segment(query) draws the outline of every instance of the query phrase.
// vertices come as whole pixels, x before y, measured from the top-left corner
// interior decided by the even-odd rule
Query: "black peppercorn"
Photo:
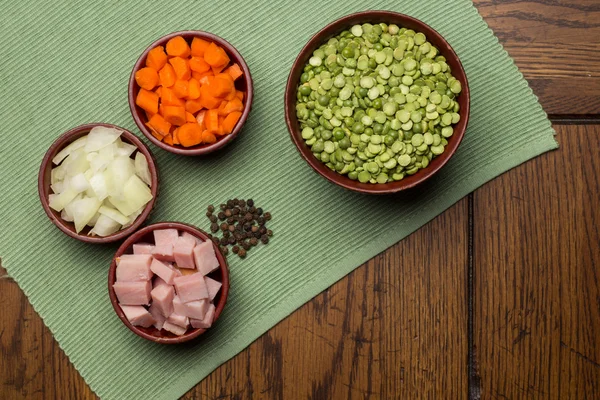
[[[241,244],[243,248],[247,251],[249,250],[251,246],[250,246],[249,242],[245,241],[243,242],[241,243],[243,244]]]
[[[216,233],[219,229],[219,227],[217,223],[212,223],[210,229],[212,233]]]
[[[263,235],[259,232],[255,232],[257,233],[253,233],[253,236],[258,239],[260,239],[261,235]]]
[[[244,258],[246,255],[246,250],[242,248],[240,250],[239,248],[238,255],[240,258]]]
[[[252,233],[254,233],[258,232],[260,228],[258,228],[260,227],[255,225],[251,227],[251,228]]]
[[[227,238],[224,237],[220,239],[220,245],[225,246],[229,243],[228,242]]]
[[[232,225],[236,222],[235,221],[232,217],[228,218],[227,218],[226,222],[231,225]]]
[[[266,221],[265,222],[265,218],[261,216],[262,217],[258,217],[256,220],[259,225],[264,225]]]
[[[219,239],[216,237],[212,237],[212,239],[211,239],[213,242],[214,243],[217,245],[219,244]]]
[[[231,235],[229,231],[224,231],[223,233],[223,237],[227,239],[227,237],[228,239]]]
[[[218,220],[217,216],[213,215],[211,215],[210,214],[209,219],[212,223],[216,223]]]
[[[249,213],[254,214],[256,212],[256,208],[254,207],[250,207],[248,210]]]
[[[226,219],[225,214],[223,212],[219,212],[218,215],[219,220],[223,221],[224,220]]]
[[[240,209],[238,207],[234,207],[232,211],[233,216],[234,215],[238,215],[240,213]]]
[[[206,217],[210,218],[213,214],[211,212],[207,211],[206,213]]]
[[[240,200],[239,204],[240,208],[245,208],[247,203],[246,202],[245,200]]]
[[[233,208],[234,206],[234,201],[232,200],[228,200],[226,204],[228,208]]]
[[[213,205],[209,205],[207,208],[207,211],[211,213],[214,212],[215,208]]]
[[[249,222],[252,221],[253,217],[251,213],[247,213],[245,216],[245,220]]]
[[[221,210],[225,210],[227,207],[227,205],[225,204],[220,204],[220,208]]]
[[[228,244],[232,245],[236,243],[236,238],[234,236],[230,236],[228,239]]]
[[[262,234],[260,235],[265,235],[267,232],[267,230],[265,226],[262,226],[259,231]]]
[[[237,254],[240,248],[238,248],[240,247],[236,245],[232,247],[232,250],[234,254]]]
[[[269,240],[269,237],[266,235],[262,235],[261,238],[261,242],[264,244],[268,244]]]
[[[235,229],[235,226],[234,225],[230,225],[228,226],[229,232],[233,233]]]
[[[223,231],[227,230],[228,229],[228,225],[227,223],[223,223],[220,225],[220,229]]]
[[[227,256],[229,252],[228,248],[226,246],[222,246],[220,247],[221,253],[225,256]]]
[[[249,245],[256,246],[258,243],[258,239],[254,237],[252,237],[249,242],[251,244]]]
[[[273,236],[273,231],[269,229],[267,230],[267,234],[269,237]]]
[[[233,215],[230,209],[226,209],[224,212],[225,216],[229,218],[230,217]]]
[[[265,220],[267,221],[271,220],[272,217],[270,212],[266,212],[264,215]]]
[[[246,203],[247,203],[248,207],[250,207],[254,206],[254,200],[252,199],[248,199]]]
[[[256,212],[259,216],[263,214],[263,209],[259,207],[259,208],[256,209]]]
[[[234,198],[233,200],[233,204],[236,205],[240,204],[239,203],[239,199],[238,198]]]

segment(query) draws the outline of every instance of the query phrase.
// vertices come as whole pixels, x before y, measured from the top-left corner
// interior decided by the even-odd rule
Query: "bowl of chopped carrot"
[[[182,31],[169,34],[155,41],[140,56],[131,73],[129,84],[129,104],[132,115],[138,127],[147,138],[161,148],[177,154],[194,156],[207,154],[226,146],[238,135],[250,112],[253,98],[253,86],[251,74],[245,60],[233,46],[225,40],[210,33],[199,31]]]

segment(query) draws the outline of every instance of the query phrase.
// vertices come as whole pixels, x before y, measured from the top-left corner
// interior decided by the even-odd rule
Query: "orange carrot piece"
[[[167,56],[164,50],[164,46],[157,46],[149,51],[146,60],[146,66],[151,68],[158,72],[162,69],[167,62]]]
[[[187,100],[185,103],[185,107],[186,111],[193,114],[201,110],[203,107],[202,103],[198,100]]]
[[[194,122],[190,122],[183,125],[179,128],[178,133],[178,139],[181,145],[185,147],[193,146],[202,143],[202,131],[198,123]]]
[[[200,38],[196,37],[194,37],[191,44],[191,55],[194,57],[204,57],[205,52],[208,47],[210,44],[210,42]]]
[[[190,47],[186,41],[182,36],[177,36],[172,38],[167,42],[166,47],[166,52],[169,56],[174,57],[181,57],[185,58],[189,57],[191,51]]]
[[[144,114],[146,115],[146,119],[148,120],[154,115],[156,115],[148,112],[149,111],[144,110]]]
[[[173,67],[176,79],[183,80],[189,80],[191,76],[191,72],[187,60],[183,58],[179,57],[174,57],[169,60],[169,62]]]
[[[180,142],[178,138],[178,134],[179,128],[175,128],[177,129],[174,129],[171,135],[172,135],[173,140],[173,144],[176,145],[180,145]]]
[[[190,122],[197,123],[196,117],[191,113],[186,111],[186,122]]]
[[[160,97],[161,97],[162,91],[162,86],[158,86],[160,87],[158,87],[153,91]]]
[[[164,106],[164,119],[168,122],[175,126],[179,126],[183,125],[186,121],[186,112],[184,107],[172,106]]]
[[[234,99],[228,102],[227,103],[227,104],[223,109],[224,114],[227,115],[233,112],[239,111],[239,112],[243,111],[244,107],[242,101],[235,97]]]
[[[158,111],[158,103],[159,99],[157,94],[153,92],[144,89],[140,89],[140,90],[136,98],[136,105],[147,111],[152,114],[156,114]]]
[[[240,91],[236,91],[236,97],[240,99],[242,102],[244,99],[244,92]]]
[[[215,76],[219,74],[226,68],[228,64],[222,64],[224,65],[216,66],[211,66],[211,69],[213,73]]]
[[[206,84],[209,92],[213,97],[217,97],[221,98],[227,96],[230,92],[235,90],[235,88],[231,79],[232,78],[226,78],[220,74]]]
[[[222,136],[226,134],[223,125],[224,118],[221,116],[219,116],[218,121],[218,129],[216,133],[215,131],[215,135],[220,136]]]
[[[228,114],[223,112],[224,108],[227,106],[228,102],[224,100],[223,100],[219,106],[217,110],[218,110],[218,114],[220,118]]]
[[[165,88],[165,87],[161,89],[161,105],[168,106],[184,106],[184,101],[177,97],[176,92],[175,94],[174,88]]]
[[[223,121],[222,126],[226,134],[228,134],[232,132],[240,118],[242,114],[243,113],[235,111],[231,113],[225,117]]]
[[[157,132],[152,128],[148,126],[149,129],[152,135],[153,136],[160,141],[162,141],[163,137],[162,135]]]
[[[212,41],[205,51],[204,56],[205,61],[212,67],[224,67],[228,64],[230,60],[224,49],[217,45]]]
[[[187,98],[190,99],[194,100],[199,98],[200,96],[200,86],[199,81],[193,78],[192,78],[188,81],[188,85]]]
[[[163,138],[163,142],[167,144],[172,146],[174,144],[172,134],[169,134],[164,137]]]
[[[240,66],[236,63],[235,63],[229,67],[225,70],[225,73],[229,74],[235,82],[235,80],[236,80],[243,75],[243,72]]]
[[[159,114],[154,114],[150,119],[147,124],[150,127],[163,136],[168,135],[171,129],[172,125],[167,121]]]
[[[186,80],[180,80],[178,79],[173,86],[173,91],[176,96],[181,99],[187,96],[188,94],[188,81]]]
[[[198,100],[202,105],[204,108],[211,109],[217,108],[220,104],[222,100],[212,96],[209,91],[207,86],[205,85],[200,87],[200,96]]]
[[[204,143],[211,144],[216,142],[217,140],[214,134],[207,130],[204,130],[202,133],[202,142]]]
[[[152,68],[148,67],[144,67],[139,70],[135,73],[135,79],[137,84],[142,88],[148,90],[152,90],[158,83],[158,75],[157,71]]]
[[[171,64],[165,64],[161,70],[159,72],[159,83],[164,87],[170,87],[174,84],[176,79],[175,72]]]
[[[202,73],[211,70],[211,67],[203,58],[199,57],[192,57],[189,61],[189,66],[191,70],[197,72]]]
[[[233,90],[226,96],[225,96],[224,100],[230,101],[234,99],[237,99],[237,95],[235,90]]]
[[[201,110],[197,113],[196,118],[197,123],[201,126],[202,129],[206,128],[204,122],[207,110]]]
[[[218,120],[218,110],[216,109],[211,109],[206,112],[205,118],[204,120],[206,128],[211,132],[217,132],[219,127]]]

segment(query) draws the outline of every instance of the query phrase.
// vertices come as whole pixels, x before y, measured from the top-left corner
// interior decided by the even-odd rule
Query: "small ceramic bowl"
[[[293,142],[304,160],[319,174],[331,182],[350,190],[370,194],[389,194],[410,188],[428,179],[444,166],[456,151],[464,135],[468,123],[470,108],[470,94],[466,74],[457,55],[447,41],[435,30],[423,22],[407,15],[388,11],[365,11],[346,16],[331,23],[314,35],[301,51],[293,65],[288,78],[285,94],[285,118]],[[432,160],[428,167],[420,170],[415,174],[398,181],[382,184],[361,183],[331,170],[313,155],[309,147],[302,138],[300,126],[295,110],[297,89],[303,69],[314,51],[330,38],[356,24],[361,24],[369,22],[393,24],[424,33],[428,41],[434,45],[446,59],[454,77],[459,80],[462,86],[462,92],[458,97],[460,121],[457,125],[453,126],[454,132],[443,153]]]
[[[224,147],[235,139],[240,132],[251,110],[253,98],[253,83],[250,71],[247,64],[236,48],[222,38],[211,33],[200,31],[182,31],[172,33],[162,37],[151,44],[141,55],[135,64],[130,76],[128,92],[131,113],[137,126],[147,138],[160,148],[179,155],[200,156],[213,152]],[[232,62],[238,64],[243,71],[243,77],[237,80],[235,84],[236,89],[245,92],[244,109],[239,120],[231,134],[220,136],[214,144],[203,144],[190,147],[185,147],[178,145],[169,145],[155,138],[145,124],[147,120],[144,110],[136,105],[136,97],[140,89],[135,80],[135,73],[140,69],[145,67],[147,55],[150,50],[158,46],[165,46],[170,39],[177,36],[181,36],[189,43],[196,37],[215,43],[224,49]]]
[[[186,342],[195,338],[207,331],[207,329],[197,328],[189,328],[185,334],[181,336],[177,336],[164,330],[158,330],[154,327],[146,328],[132,325],[122,311],[113,288],[116,278],[116,259],[125,254],[133,254],[133,245],[140,242],[147,243],[154,243],[153,231],[160,229],[176,229],[180,232],[184,231],[204,241],[210,241],[208,235],[203,231],[193,226],[187,224],[176,222],[160,222],[143,228],[132,235],[119,247],[112,260],[109,271],[108,278],[108,289],[111,302],[116,313],[123,323],[133,332],[137,335],[143,338],[157,343],[166,344],[173,344]],[[207,275],[209,277],[222,283],[222,287],[214,299],[215,308],[215,314],[213,322],[213,326],[220,316],[227,301],[230,283],[229,278],[228,264],[216,245],[213,245],[219,264],[219,268]]]
[[[111,124],[99,123],[91,123],[76,127],[61,135],[52,145],[46,153],[41,164],[38,177],[38,189],[39,197],[45,212],[52,222],[63,232],[69,236],[87,243],[109,243],[121,240],[128,236],[137,230],[149,216],[154,206],[158,193],[158,174],[155,159],[146,145],[132,133],[125,129]],[[113,234],[105,237],[95,236],[88,236],[89,227],[85,227],[81,232],[77,233],[74,224],[61,219],[60,213],[50,208],[49,203],[49,196],[52,192],[50,187],[51,171],[55,166],[51,161],[62,149],[72,142],[88,133],[94,126],[103,126],[122,130],[121,140],[126,143],[133,144],[147,159],[152,180],[151,191],[153,197],[140,215],[132,225]]]

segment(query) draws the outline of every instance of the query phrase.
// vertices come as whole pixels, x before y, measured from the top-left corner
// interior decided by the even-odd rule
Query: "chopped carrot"
[[[239,111],[243,111],[244,107],[242,101],[236,97],[232,100],[227,102],[227,104],[223,109],[224,115],[227,115],[233,112]]]
[[[242,102],[244,99],[244,92],[238,90],[237,92],[236,90],[236,97],[239,98]]]
[[[203,73],[208,71],[211,70],[211,67],[203,58],[199,57],[192,57],[189,61],[189,66],[191,70],[196,72]]]
[[[184,124],[186,120],[186,112],[184,107],[172,106],[164,106],[164,119],[171,124],[176,126],[180,126]]]
[[[161,114],[159,115],[164,116],[164,108],[165,106],[163,102],[161,102],[159,106],[158,114]]]
[[[176,79],[175,72],[171,64],[165,64],[161,70],[159,72],[159,83],[164,87],[170,87],[174,84]]]
[[[173,91],[177,97],[181,99],[187,96],[188,94],[188,82],[187,80],[183,80],[177,79],[173,87]]]
[[[226,134],[223,126],[223,122],[224,118],[221,116],[219,116],[218,121],[218,129],[215,133],[215,135],[220,136],[222,136]]]
[[[208,71],[203,73],[195,72],[197,71],[192,71],[192,77],[197,80],[200,81],[204,78],[208,76],[214,76],[211,70]]]
[[[197,123],[196,117],[191,113],[186,111],[186,122],[192,122]]]
[[[202,142],[204,143],[211,144],[216,142],[217,140],[214,134],[207,130],[204,130],[202,133]]]
[[[204,121],[206,113],[207,110],[202,110],[197,113],[196,118],[197,123],[204,129],[205,127]]]
[[[155,93],[160,97],[161,97],[162,91],[162,86],[160,86],[154,90]]]
[[[148,112],[149,111],[144,110],[144,114],[145,114],[147,119],[149,120],[153,115],[156,115]]]
[[[237,99],[237,94],[235,90],[233,90],[226,96],[225,96],[224,100],[230,101],[234,99]]]
[[[204,121],[207,129],[211,132],[217,132],[219,127],[218,120],[218,110],[216,109],[211,109],[206,112],[205,119]]]
[[[228,134],[232,132],[240,118],[242,114],[241,112],[237,111],[235,111],[226,116],[222,124],[224,130],[226,134]]]
[[[189,80],[191,76],[191,72],[188,63],[186,59],[179,57],[174,57],[169,60],[169,62],[173,67],[176,78],[182,80]]]
[[[167,56],[164,50],[164,46],[157,46],[149,51],[146,60],[146,66],[152,68],[157,72],[161,70],[167,62]]]
[[[202,103],[198,100],[187,100],[185,103],[185,107],[186,111],[191,113],[193,114],[197,112],[203,108],[203,107]]]
[[[204,57],[204,55],[206,50],[210,44],[210,42],[200,38],[196,37],[194,37],[192,41],[191,48],[191,55],[194,57]]]
[[[227,96],[230,92],[235,90],[235,88],[231,79],[232,78],[226,78],[222,76],[227,74],[220,74],[210,81],[207,84],[209,92],[213,97],[219,97],[221,98]]]
[[[163,142],[172,146],[174,144],[172,134],[169,134],[164,137],[163,138]]]
[[[150,127],[163,136],[168,135],[172,125],[168,122],[159,114],[154,114],[150,119],[147,124]]]
[[[227,66],[227,64],[222,64],[224,65],[216,66],[211,66],[211,69],[214,75],[217,75],[221,73]]]
[[[210,65],[216,67],[225,66],[229,62],[229,58],[226,53],[225,50],[213,42],[211,42],[205,51],[204,56],[205,61]]]
[[[177,36],[172,38],[167,42],[166,47],[166,52],[169,56],[176,57],[182,57],[186,58],[190,56],[191,51],[190,47],[186,41],[182,36]]]
[[[194,100],[199,98],[200,96],[200,86],[199,81],[193,78],[191,78],[188,82],[187,98],[190,99]]]
[[[202,131],[199,125],[195,122],[192,123],[187,123],[181,126],[178,131],[178,139],[181,145],[185,147],[193,146],[202,143]]]
[[[177,96],[174,90],[174,88],[169,88],[163,87],[161,90],[161,105],[168,106],[184,106],[184,101],[177,97]]]
[[[203,85],[200,89],[200,95],[199,99],[198,99],[204,108],[211,109],[216,108],[220,105],[221,101],[222,100],[212,96],[209,91],[207,86]]]
[[[235,80],[236,80],[243,75],[243,71],[237,63],[235,63],[229,67],[225,70],[225,73],[229,74],[235,82]]]
[[[152,135],[153,136],[160,141],[162,141],[163,137],[163,135],[162,135],[157,132],[152,128],[149,125],[148,127]],[[147,123],[146,124],[147,126]]]
[[[175,128],[172,134],[173,142],[174,145],[180,145],[180,143],[178,137],[178,132],[179,128]]]
[[[135,73],[135,79],[138,85],[142,88],[147,90],[151,90],[157,85],[158,81],[158,74],[156,70],[152,68],[148,67],[144,67],[139,70]]]
[[[226,115],[228,114],[223,112],[224,108],[227,106],[228,102],[224,100],[223,100],[219,106],[217,110],[218,110],[218,115],[221,117]]]
[[[159,98],[157,94],[153,92],[149,91],[145,89],[140,89],[140,90],[136,98],[136,105],[147,111],[152,114],[156,114],[158,111],[158,104]]]

